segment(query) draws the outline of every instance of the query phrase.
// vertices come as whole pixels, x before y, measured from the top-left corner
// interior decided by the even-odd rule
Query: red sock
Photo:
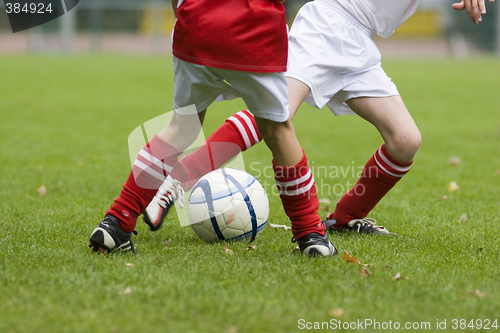
[[[336,207],[334,212],[329,215],[327,219],[335,219],[337,222],[334,228],[340,228],[352,220],[366,217],[369,213],[376,205],[387,193],[409,170],[412,162],[406,163],[401,163],[391,157],[383,144],[367,162],[360,178],[351,190],[342,196]]]
[[[305,152],[302,159],[297,165],[290,167],[279,166],[273,163],[273,167],[275,175],[275,180],[278,188],[285,212],[289,218],[292,224],[292,232],[296,240],[312,232],[316,232],[322,236],[324,235],[324,227],[318,214],[318,210],[319,202],[317,196],[314,178],[309,167]]]
[[[206,140],[205,144],[200,147],[194,152],[185,156],[174,168],[172,172],[172,177],[181,181],[185,190],[191,188],[197,180],[209,172],[219,168],[236,156],[262,140],[261,136],[257,129],[254,116],[247,110],[243,110],[230,117]]]
[[[114,200],[114,204],[109,209],[106,213],[117,217],[120,221],[120,227],[125,232],[132,232],[135,228],[137,217],[144,212],[145,209],[152,199],[177,160],[180,153],[177,149],[167,143],[157,136],[154,136],[140,152],[134,163],[132,170],[118,198]]]

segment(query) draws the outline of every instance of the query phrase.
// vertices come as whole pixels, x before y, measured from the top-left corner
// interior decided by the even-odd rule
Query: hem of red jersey
[[[173,50],[174,56],[182,60],[192,63],[204,66],[213,67],[230,70],[249,72],[263,73],[267,73],[286,72],[286,66],[272,66],[274,67],[266,66],[261,66],[241,65],[228,63],[196,58],[180,53],[177,51]]]

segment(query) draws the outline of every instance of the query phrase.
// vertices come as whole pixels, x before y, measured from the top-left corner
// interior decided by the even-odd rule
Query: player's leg
[[[307,158],[296,137],[294,129],[290,119],[288,92],[288,87],[284,73],[255,74],[247,73],[247,75],[238,75],[232,76],[228,74],[226,80],[242,93],[241,94],[250,111],[254,114],[259,131],[273,155],[273,167],[275,180],[279,190],[284,210],[291,222],[293,235],[303,254],[334,255],[337,251],[324,232],[324,226],[318,214],[318,201],[314,179],[308,164]],[[295,102],[296,106],[301,103]]]
[[[372,219],[365,219],[368,214],[396,183],[408,172],[421,143],[420,133],[416,125],[401,99],[400,95],[388,97],[363,97],[350,99],[346,102],[352,110],[371,123],[377,128],[385,142],[366,163],[360,178],[351,190],[344,195],[337,204],[335,211],[327,217],[334,222],[333,229],[339,229],[344,227],[356,229],[360,232],[388,234],[385,228],[374,225]],[[326,225],[331,226],[332,222]]]
[[[273,165],[275,180],[279,190],[284,210],[291,222],[294,239],[298,242],[299,247],[303,254],[311,255],[315,254],[325,256],[336,254],[336,250],[325,234],[325,227],[318,214],[318,208],[319,204],[316,192],[315,181],[308,164],[307,158],[296,137],[291,121],[277,122],[262,118],[255,118],[263,138],[273,155]]]
[[[131,239],[131,233],[135,227],[137,217],[142,213],[164,183],[182,151],[196,139],[207,108],[219,94],[209,84],[219,85],[223,84],[214,73],[203,70],[203,66],[194,65],[174,58],[174,106],[175,112],[173,117],[166,129],[152,139],[141,151],[119,197],[108,211],[104,219],[92,233],[89,246],[95,251],[107,252],[116,249],[127,251],[133,250]],[[174,186],[178,191],[173,191],[173,195],[181,191],[180,186]],[[196,110],[188,106],[195,105]]]
[[[412,161],[418,150],[421,144],[421,135],[413,119],[407,109],[404,103],[399,95],[387,97],[362,97],[356,98],[346,101],[350,108],[360,116],[374,125],[380,133],[385,143],[386,148],[392,158],[401,163],[406,164]]]
[[[153,137],[141,150],[134,163],[132,170],[123,186],[119,196],[115,199],[113,204],[107,211],[104,219],[91,235],[89,246],[95,251],[105,252],[115,249],[135,251],[130,237],[135,228],[137,217],[142,214],[159,189],[177,161],[178,157],[182,152],[197,136],[196,128],[200,128],[205,114],[205,110],[194,116],[181,116],[175,113],[166,129]]]
[[[168,125],[158,135],[161,139],[170,144],[180,151],[183,151],[191,145],[197,138],[201,130],[206,113],[206,109],[197,113],[193,106],[189,112],[181,113],[176,110],[173,115]]]

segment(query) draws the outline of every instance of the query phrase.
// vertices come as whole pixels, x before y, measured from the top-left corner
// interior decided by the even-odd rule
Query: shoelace
[[[349,227],[357,227],[357,231],[359,232],[361,228],[362,228],[366,226],[371,227],[371,228],[380,230],[384,233],[390,233],[385,227],[376,225],[376,220],[372,218],[365,218],[361,219],[357,219],[351,220],[348,224]]]
[[[170,205],[176,200],[178,200],[180,208],[184,208],[184,191],[180,184],[182,184],[177,180],[172,178],[171,186],[167,187],[161,186],[155,198],[157,202],[162,208],[166,208],[167,204]]]

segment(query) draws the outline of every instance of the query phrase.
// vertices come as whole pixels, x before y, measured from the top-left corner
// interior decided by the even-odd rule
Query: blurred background
[[[30,30],[13,34],[2,1],[0,8],[0,54],[49,53],[108,53],[153,54],[170,53],[170,36],[175,19],[168,0],[82,0],[75,9],[60,18]],[[384,57],[451,57],[466,58],[470,56],[487,54],[500,55],[500,5],[487,3],[488,12],[483,18],[483,22],[475,26],[469,19],[465,11],[455,11],[450,7],[454,0],[422,0],[418,12],[408,21],[389,39],[374,38]],[[286,4],[288,20],[290,24],[300,7],[307,1],[303,0],[289,0]]]

